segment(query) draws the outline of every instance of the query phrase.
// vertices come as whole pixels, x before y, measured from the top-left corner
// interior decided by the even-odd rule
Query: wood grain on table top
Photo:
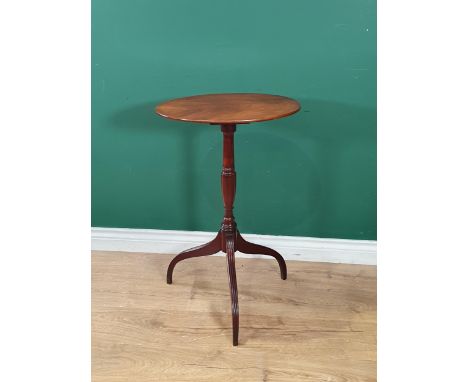
[[[223,94],[213,94],[199,95],[175,99],[159,104],[156,108],[156,113],[166,118],[183,121],[214,124],[243,124],[277,119],[291,115],[300,110],[300,104],[296,101],[290,98],[277,95],[260,94],[252,93],[225,93]]]

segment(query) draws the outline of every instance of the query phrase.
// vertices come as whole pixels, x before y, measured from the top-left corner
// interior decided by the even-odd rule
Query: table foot
[[[222,250],[221,235],[219,231],[217,235],[212,241],[207,243],[200,246],[183,251],[174,258],[169,265],[167,272],[167,283],[172,285],[172,277],[174,268],[176,264],[182,260],[189,258],[197,257],[206,256],[212,255]]]
[[[233,346],[238,346],[239,324],[239,318],[238,295],[235,264],[235,249],[234,236],[226,237],[226,253],[229,282],[231,298],[232,323],[233,335]]]
[[[272,249],[264,246],[252,243],[247,241],[241,236],[239,232],[237,232],[237,246],[236,250],[246,254],[257,254],[266,255],[274,257],[277,261],[279,265],[281,274],[281,279],[286,280],[287,278],[287,269],[285,261],[283,257],[279,253]]]

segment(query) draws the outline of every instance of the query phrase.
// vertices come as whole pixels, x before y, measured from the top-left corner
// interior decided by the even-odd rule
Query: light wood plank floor
[[[367,266],[288,261],[288,280],[281,280],[277,263],[273,260],[251,259],[236,259],[240,313],[240,334],[238,347],[232,347],[230,298],[224,257],[208,257],[185,260],[175,267],[173,285],[166,285],[165,272],[173,256],[100,251],[92,253],[92,370],[94,382],[221,381],[327,381],[376,381],[376,266]]]

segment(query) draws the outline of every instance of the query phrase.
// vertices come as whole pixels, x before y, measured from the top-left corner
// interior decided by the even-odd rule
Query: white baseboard
[[[270,247],[281,253],[286,260],[291,260],[372,265],[376,265],[377,255],[377,248],[376,241],[364,240],[330,239],[289,236],[282,236],[247,234],[241,234],[245,239],[252,242]],[[203,244],[214,238],[217,233],[209,232],[162,230],[115,228],[106,228],[92,227],[92,250],[135,252],[170,254],[175,254],[189,248]],[[243,257],[270,258],[260,255],[247,255],[237,252],[235,257]],[[220,253],[215,256],[224,254]]]

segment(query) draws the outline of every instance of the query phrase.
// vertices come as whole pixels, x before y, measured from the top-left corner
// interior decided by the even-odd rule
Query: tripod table
[[[227,93],[225,94],[212,94],[200,95],[176,99],[160,104],[156,107],[156,113],[166,118],[183,121],[216,125],[220,125],[223,136],[223,164],[221,176],[221,185],[224,203],[224,217],[219,231],[216,237],[208,243],[182,252],[171,261],[167,271],[167,283],[171,284],[174,267],[180,261],[188,258],[212,255],[221,251],[226,253],[230,289],[233,333],[233,345],[238,346],[239,320],[239,315],[235,260],[235,252],[239,251],[247,254],[259,254],[272,256],[277,260],[283,281],[287,278],[287,269],[283,257],[273,249],[246,241],[238,231],[233,213],[233,208],[236,186],[236,174],[234,166],[234,135],[237,124],[245,124],[277,119],[294,114],[301,108],[297,101],[283,96],[251,93]]]

